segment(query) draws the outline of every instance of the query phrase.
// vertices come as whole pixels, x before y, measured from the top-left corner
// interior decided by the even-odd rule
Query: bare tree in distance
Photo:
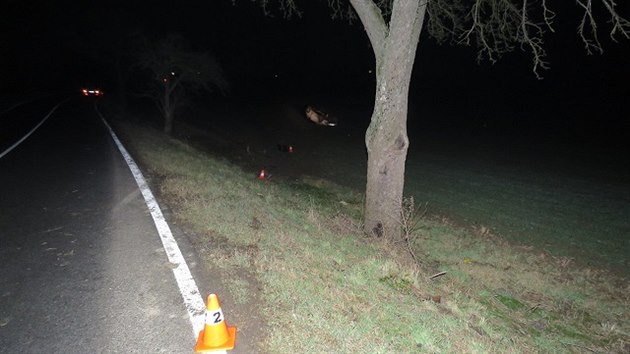
[[[147,97],[154,101],[163,116],[164,122],[163,131],[171,135],[176,111],[181,107],[187,94],[204,92],[210,93],[218,89],[222,94],[227,90],[228,85],[221,67],[215,57],[206,52],[199,52],[191,50],[186,47],[184,38],[176,34],[169,34],[165,38],[155,41],[143,39],[137,55],[137,66],[143,70],[149,78],[150,83],[141,96]]]
[[[493,63],[504,54],[519,49],[532,53],[533,74],[541,80],[541,70],[549,68],[544,47],[545,33],[554,31],[554,21],[556,14],[545,0],[325,0],[331,9],[333,18],[359,19],[364,27],[375,55],[376,89],[374,108],[365,137],[368,159],[364,231],[369,235],[399,239],[401,235],[405,165],[409,142],[407,131],[407,110],[410,81],[420,34],[426,21],[426,30],[437,42],[464,45],[476,45],[478,49],[478,60],[486,59]],[[608,18],[609,34],[614,42],[620,36],[630,39],[630,22],[619,14],[615,0],[575,0],[576,5],[583,11],[576,30],[583,43],[588,54],[603,52],[598,30],[602,17]],[[302,15],[296,0],[277,0],[279,10],[287,17]],[[265,12],[269,11],[270,0],[257,0]]]

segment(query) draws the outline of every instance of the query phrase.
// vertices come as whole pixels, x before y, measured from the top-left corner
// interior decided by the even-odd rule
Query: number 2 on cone
[[[207,312],[206,315],[206,324],[211,325],[217,325],[224,321],[223,314],[221,310],[219,308],[219,310],[212,312]]]

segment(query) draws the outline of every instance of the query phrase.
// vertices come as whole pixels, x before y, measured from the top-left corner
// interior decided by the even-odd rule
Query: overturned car
[[[326,126],[333,127],[337,125],[337,118],[333,117],[328,114],[316,109],[311,106],[306,106],[305,112],[307,119],[316,124]]]

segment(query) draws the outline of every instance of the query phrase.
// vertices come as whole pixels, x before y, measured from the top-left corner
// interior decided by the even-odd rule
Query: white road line
[[[0,158],[1,158],[7,154],[25,140],[41,126],[54,112],[60,105],[68,100],[69,99],[66,99],[55,106],[39,123],[18,141],[4,151],[4,152],[0,153]]]
[[[22,105],[31,101],[33,100],[25,100],[20,102],[19,102],[8,108],[0,112],[0,116],[1,116]]]
[[[192,326],[194,338],[197,338],[199,332],[203,329],[205,317],[206,307],[192,275],[155,198],[136,163],[127,151],[103,116],[98,110],[95,103],[95,108],[98,114],[109,131],[114,141],[125,160],[135,179],[149,209],[166,253],[169,261],[174,266],[173,272],[190,319]]]

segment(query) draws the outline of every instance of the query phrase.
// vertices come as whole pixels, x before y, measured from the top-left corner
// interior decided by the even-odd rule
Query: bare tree
[[[182,106],[186,93],[201,92],[212,92],[216,90],[223,92],[227,89],[228,85],[221,68],[216,58],[205,52],[197,52],[187,49],[183,38],[179,35],[171,34],[161,40],[154,42],[145,39],[137,56],[138,66],[146,72],[150,80],[149,87],[141,94],[153,100],[159,109],[164,119],[164,132],[171,135],[176,111]]]
[[[368,155],[368,162],[365,213],[365,232],[371,235],[400,238],[405,165],[409,141],[407,134],[407,109],[410,80],[420,33],[426,20],[428,33],[440,42],[468,45],[473,44],[478,47],[478,59],[487,59],[494,62],[504,54],[518,48],[531,53],[534,74],[541,79],[540,69],[547,69],[546,54],[543,47],[545,31],[554,31],[553,22],[555,15],[545,0],[347,0],[326,0],[335,17],[358,18],[363,25],[371,43],[376,61],[376,91],[374,108],[365,139]],[[609,34],[614,41],[618,34],[630,39],[630,23],[618,14],[616,0],[576,0],[577,5],[584,11],[577,29],[588,53],[603,51],[598,35],[596,13],[608,17],[611,28]],[[301,15],[295,0],[278,0],[280,10],[286,16]],[[268,12],[269,0],[258,0],[264,10]],[[593,2],[602,8],[595,11]]]

